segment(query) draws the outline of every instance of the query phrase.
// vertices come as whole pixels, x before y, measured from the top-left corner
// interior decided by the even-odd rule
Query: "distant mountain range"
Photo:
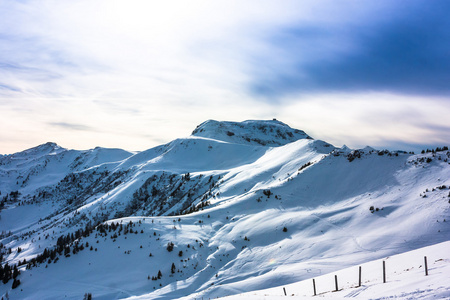
[[[221,122],[210,120],[199,125],[190,136],[141,152],[102,148],[83,151],[65,149],[54,143],[47,143],[15,154],[0,156],[0,219],[1,243],[0,296],[24,299],[80,299],[91,294],[94,299],[126,298],[136,296],[146,299],[160,299],[216,297],[291,283],[358,263],[450,240],[450,151],[445,147],[421,154],[376,150],[370,147],[362,149],[337,148],[326,142],[314,139],[302,131],[275,120],[265,121]]]

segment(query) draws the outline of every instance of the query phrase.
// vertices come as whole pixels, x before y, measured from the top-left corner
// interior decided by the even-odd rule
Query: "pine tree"
[[[83,300],[92,300],[92,294],[90,293],[85,293],[84,296]]]
[[[176,267],[174,263],[172,263],[171,269],[171,273],[174,274],[176,270]]]
[[[11,267],[7,264],[9,263],[6,263],[3,268],[3,276],[2,281],[5,285],[9,280],[9,278],[10,280],[12,276],[11,273]]]
[[[12,285],[12,289],[13,289],[17,288],[20,284],[20,280],[16,279],[15,278]]]
[[[14,265],[13,272],[13,279],[17,279],[16,278],[20,273],[20,272],[17,267],[17,265]]]
[[[5,273],[3,268],[1,264],[0,265],[0,280],[3,280],[4,276]]]
[[[174,245],[172,242],[169,242],[167,245],[167,251],[169,252],[173,251]]]

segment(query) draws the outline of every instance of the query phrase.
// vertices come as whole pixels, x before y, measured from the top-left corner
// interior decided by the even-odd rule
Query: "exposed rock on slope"
[[[192,135],[202,137],[233,143],[239,143],[255,145],[270,146],[280,146],[301,139],[312,139],[305,132],[297,129],[292,129],[287,125],[277,120],[267,121],[261,121],[251,120],[238,123],[239,122],[220,122],[212,120],[209,120],[199,125],[193,132]]]

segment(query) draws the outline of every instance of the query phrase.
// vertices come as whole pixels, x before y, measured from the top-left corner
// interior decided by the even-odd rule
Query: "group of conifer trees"
[[[20,272],[17,267],[17,265],[10,266],[7,262],[4,266],[0,265],[0,280],[5,284],[9,282],[9,280],[13,279],[12,289],[13,288],[14,289],[18,286],[20,285],[20,280],[16,278],[20,273]]]

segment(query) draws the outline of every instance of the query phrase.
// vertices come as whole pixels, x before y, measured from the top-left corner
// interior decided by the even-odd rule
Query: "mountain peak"
[[[192,132],[192,136],[209,138],[226,142],[243,144],[269,146],[280,146],[302,139],[313,139],[303,131],[289,127],[288,125],[275,119],[271,120],[249,120],[241,122],[236,122],[209,120],[202,123]]]
[[[11,154],[16,158],[24,156],[36,155],[40,156],[43,155],[54,154],[61,151],[66,149],[53,142],[48,142],[43,144],[42,144],[14,154]]]
[[[63,149],[63,148],[56,143],[52,142],[49,142],[42,144],[33,148],[24,151],[32,151],[30,150],[37,151],[47,151],[52,152],[56,150]]]

